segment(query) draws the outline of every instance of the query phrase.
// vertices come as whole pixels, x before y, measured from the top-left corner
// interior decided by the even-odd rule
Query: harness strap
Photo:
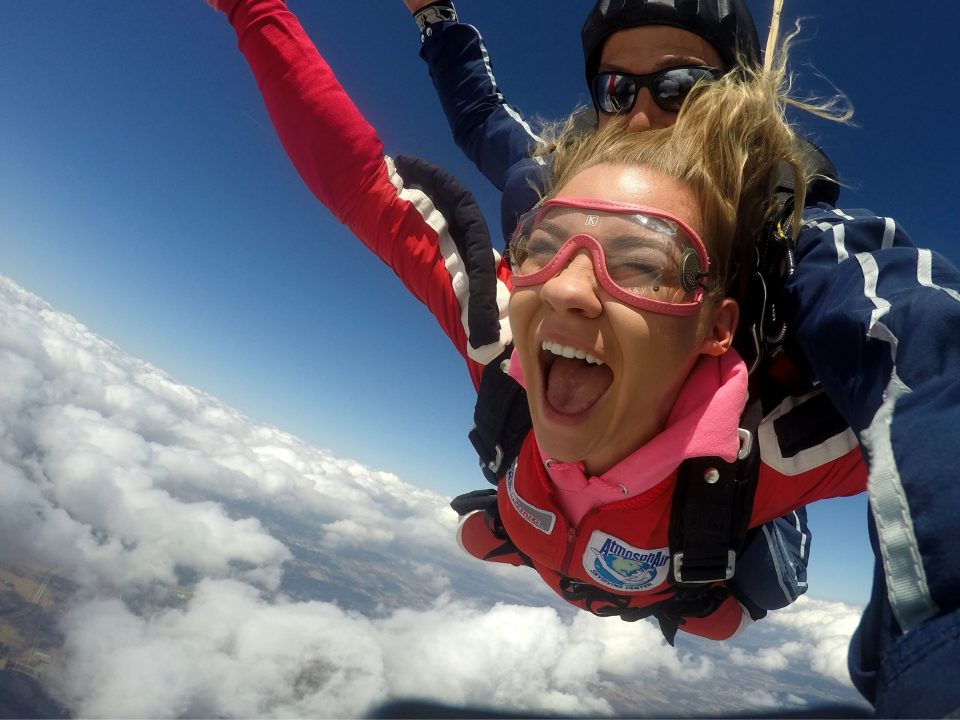
[[[722,585],[701,585],[699,586],[678,588],[674,596],[671,600],[663,602],[655,614],[664,637],[670,645],[674,646],[676,633],[681,625],[685,624],[685,618],[691,617],[704,618],[715,612],[730,595],[730,589]]]
[[[676,633],[687,617],[708,617],[730,596],[730,590],[722,585],[697,585],[675,586],[670,589],[662,600],[644,607],[630,607],[630,597],[605,591],[601,588],[562,575],[559,584],[560,593],[565,600],[578,604],[584,609],[600,617],[619,616],[623,621],[634,622],[652,617],[657,620],[661,631],[669,645],[674,646]]]
[[[563,597],[600,616],[618,615],[628,623],[655,616],[666,640],[672,646],[679,628],[688,617],[706,617],[715,611],[731,594],[731,590],[721,583],[732,578],[736,568],[736,557],[746,542],[759,473],[759,444],[756,440],[756,432],[763,415],[760,399],[756,398],[748,404],[741,419],[746,428],[741,430],[741,447],[739,457],[729,464],[716,456],[687,459],[678,470],[669,531],[673,582],[668,596],[656,603],[643,607],[630,607],[630,596],[614,594],[593,585],[562,576],[559,585]],[[756,608],[749,607],[752,617]]]
[[[488,481],[495,485],[519,454],[523,441],[532,426],[525,392],[518,382],[504,371],[514,347],[510,344],[501,355],[486,366],[482,376],[474,413],[474,425],[468,436],[479,456],[481,469]]]
[[[748,427],[740,430],[741,443],[739,457],[729,464],[718,457],[699,457],[686,460],[679,466],[672,503],[669,536],[673,579],[678,585],[712,583],[730,580],[735,572],[737,555],[743,547],[746,539],[759,475],[759,442],[755,440],[762,413],[759,400],[754,398],[747,406],[740,420]]]

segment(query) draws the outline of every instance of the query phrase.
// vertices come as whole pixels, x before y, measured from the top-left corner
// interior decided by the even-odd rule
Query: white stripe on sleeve
[[[477,29],[472,27],[477,34],[480,49],[482,54],[485,71],[498,99],[509,116],[514,119],[523,130],[539,145],[543,145],[544,141],[535,133],[529,125],[517,111],[505,102],[503,96],[500,92],[492,68],[489,55],[482,37]]]
[[[939,612],[930,592],[906,496],[894,451],[891,431],[897,401],[912,390],[898,377],[896,365],[898,338],[881,320],[891,311],[891,303],[878,295],[879,267],[874,256],[868,253],[855,255],[864,273],[864,294],[875,306],[867,333],[869,337],[889,344],[893,365],[889,382],[883,394],[883,400],[870,424],[861,434],[861,442],[869,459],[868,488],[871,508],[876,525],[887,584],[888,597],[893,613],[905,632]],[[918,256],[918,278],[924,273]]]
[[[919,284],[926,287],[944,292],[953,299],[960,303],[960,293],[950,288],[945,288],[934,283],[932,277],[933,255],[929,249],[920,249],[918,252],[918,269],[917,276]]]

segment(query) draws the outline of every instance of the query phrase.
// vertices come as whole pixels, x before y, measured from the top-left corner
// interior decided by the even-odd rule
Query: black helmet
[[[761,63],[759,39],[754,22],[744,0],[597,0],[584,23],[581,33],[587,82],[591,82],[597,71],[603,44],[610,35],[620,30],[646,25],[667,25],[687,30],[706,39],[719,53],[729,68],[736,64],[736,48],[757,65]]]

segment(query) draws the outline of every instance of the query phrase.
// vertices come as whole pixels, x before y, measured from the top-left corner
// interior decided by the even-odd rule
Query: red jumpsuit
[[[314,195],[373,252],[395,271],[408,290],[428,308],[464,359],[476,387],[486,364],[496,358],[511,341],[506,312],[510,272],[491,248],[490,263],[497,263],[497,302],[500,312],[493,334],[500,339],[474,347],[469,340],[468,305],[472,291],[461,246],[451,232],[448,220],[424,192],[406,187],[392,160],[384,156],[382,143],[337,82],[333,74],[282,0],[217,0],[238,34],[239,46],[253,72],[279,136],[291,160]],[[571,523],[531,431],[514,467],[501,482],[498,494],[500,515],[511,540],[555,591],[565,577],[625,595],[631,607],[644,607],[663,599],[670,592],[668,530],[674,478],[672,472],[643,491],[592,507]],[[850,431],[785,451],[773,418],[768,417],[760,432],[762,466],[751,521],[754,527],[818,499],[853,494],[865,490],[866,475],[857,442]],[[744,623],[744,613],[733,597],[727,597],[716,611],[704,618],[688,618],[682,630],[715,639],[731,637]],[[467,551],[482,558],[498,540],[484,530],[484,524],[474,521],[461,536]],[[789,416],[796,401],[791,399],[773,413]],[[524,561],[516,555],[500,559],[519,564]]]

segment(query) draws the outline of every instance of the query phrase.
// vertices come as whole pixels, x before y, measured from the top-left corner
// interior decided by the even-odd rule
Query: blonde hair
[[[769,38],[766,62],[762,68],[743,61],[717,81],[697,84],[685,100],[673,127],[642,132],[627,132],[624,119],[614,118],[602,128],[585,133],[569,119],[553,144],[553,179],[544,195],[551,198],[579,172],[600,164],[647,167],[685,183],[694,191],[703,214],[703,233],[711,258],[709,296],[742,298],[749,273],[736,271],[754,258],[754,242],[777,210],[774,204],[775,183],[786,171],[793,177],[795,196],[791,227],[794,238],[799,230],[806,185],[811,173],[805,154],[783,112],[789,104],[830,119],[847,120],[851,114],[848,103],[841,95],[828,102],[801,101],[789,97],[791,80],[786,65],[788,47],[800,26],[778,45]],[[771,36],[778,31],[771,26]]]

